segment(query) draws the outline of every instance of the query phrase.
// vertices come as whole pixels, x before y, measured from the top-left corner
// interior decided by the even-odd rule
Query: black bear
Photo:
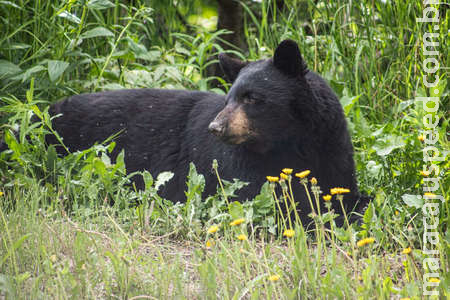
[[[317,178],[322,190],[327,194],[332,187],[345,187],[352,191],[344,197],[346,209],[352,210],[360,198],[356,184],[352,145],[342,107],[336,95],[321,77],[308,69],[295,42],[287,39],[279,44],[272,58],[251,62],[243,62],[223,54],[219,56],[220,64],[229,80],[233,83],[226,96],[205,92],[181,90],[142,89],[122,90],[76,95],[53,105],[50,110],[51,115],[62,114],[53,120],[53,126],[62,138],[65,145],[72,151],[84,149],[117,133],[115,155],[124,148],[127,172],[147,170],[155,176],[163,171],[172,171],[175,175],[161,191],[161,196],[173,201],[185,201],[185,183],[190,161],[194,163],[200,173],[204,174],[206,181],[205,194],[214,194],[217,189],[217,179],[211,168],[212,161],[217,158],[221,178],[228,180],[235,178],[251,183],[238,192],[238,201],[250,199],[258,193],[268,174],[278,176],[282,168],[292,168],[296,171],[311,170],[311,175]],[[300,184],[293,184],[294,194],[303,217],[310,211],[305,192]],[[137,178],[136,185],[141,188],[143,183]],[[55,138],[49,137],[48,143],[56,143]],[[339,203],[334,208],[340,212]]]

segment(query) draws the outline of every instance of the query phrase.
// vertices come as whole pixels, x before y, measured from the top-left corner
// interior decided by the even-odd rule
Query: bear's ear
[[[303,60],[297,43],[293,41],[288,39],[281,42],[278,46],[276,50],[273,59],[274,66],[287,75],[294,77],[298,75],[303,75],[307,68],[306,64]]]
[[[219,55],[219,59],[220,65],[228,80],[232,83],[234,82],[238,75],[241,69],[247,65],[248,63],[242,61],[238,59],[232,58],[227,55],[224,53],[220,53]]]

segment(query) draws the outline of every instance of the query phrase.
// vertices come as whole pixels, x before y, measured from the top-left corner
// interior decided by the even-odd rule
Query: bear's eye
[[[246,95],[242,98],[242,102],[245,104],[255,104],[259,102],[260,102],[258,98],[253,95]]]

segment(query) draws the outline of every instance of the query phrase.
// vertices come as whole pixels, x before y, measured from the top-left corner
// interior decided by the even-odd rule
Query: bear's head
[[[274,145],[290,138],[294,135],[296,126],[292,122],[298,122],[298,115],[294,112],[312,96],[310,89],[305,79],[305,75],[308,71],[297,44],[291,40],[285,40],[279,44],[272,58],[253,62],[244,62],[230,57],[225,54],[219,54],[220,64],[228,80],[233,83],[226,97],[225,106],[209,125],[209,130],[225,142],[231,144],[241,144],[257,152],[263,153],[273,148]]]

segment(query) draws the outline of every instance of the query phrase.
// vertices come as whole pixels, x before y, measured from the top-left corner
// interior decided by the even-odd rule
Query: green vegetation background
[[[243,183],[227,181],[215,196],[201,200],[203,179],[192,166],[186,189],[189,201],[185,204],[174,204],[158,197],[155,191],[171,176],[165,172],[156,178],[145,172],[146,191],[133,191],[129,186],[122,158],[112,165],[107,155],[114,144],[99,145],[85,151],[58,158],[54,147],[45,147],[43,135],[52,131],[47,110],[49,104],[72,94],[110,89],[150,87],[226,91],[213,86],[214,79],[224,83],[222,79],[209,77],[208,66],[216,62],[216,54],[223,51],[221,39],[228,32],[216,31],[216,1],[120,1],[116,0],[62,1],[0,1],[0,132],[11,149],[0,154],[0,298],[117,298],[142,299],[165,298],[347,298],[420,298],[422,294],[423,258],[423,200],[413,195],[423,195],[423,142],[418,138],[423,130],[424,107],[414,97],[433,95],[423,84],[423,35],[427,32],[438,32],[439,92],[440,103],[437,148],[448,152],[448,81],[445,66],[449,66],[448,11],[440,7],[439,30],[432,24],[415,22],[424,9],[421,1],[333,1],[285,0],[285,10],[277,10],[276,0],[241,1],[244,13],[243,32],[247,49],[226,50],[249,60],[270,57],[279,41],[288,38],[296,40],[308,65],[328,81],[340,98],[348,119],[356,154],[358,177],[361,189],[375,198],[364,216],[362,226],[305,231],[297,225],[294,238],[281,237],[280,218],[267,183],[257,198],[242,204],[233,202],[232,194]],[[449,162],[438,162],[440,170],[429,177],[439,177],[439,189],[434,193],[443,196],[438,216],[439,292],[447,298],[450,282],[448,258],[450,237],[448,232]],[[356,241],[373,236],[375,242],[359,248]],[[207,233],[207,228],[219,223],[219,232]],[[240,226],[229,226],[238,217],[246,220]],[[43,121],[31,124],[31,113],[38,115]],[[19,127],[21,133],[16,138],[10,131]],[[408,246],[414,250],[409,254],[401,254]],[[235,239],[242,233],[248,240]]]

